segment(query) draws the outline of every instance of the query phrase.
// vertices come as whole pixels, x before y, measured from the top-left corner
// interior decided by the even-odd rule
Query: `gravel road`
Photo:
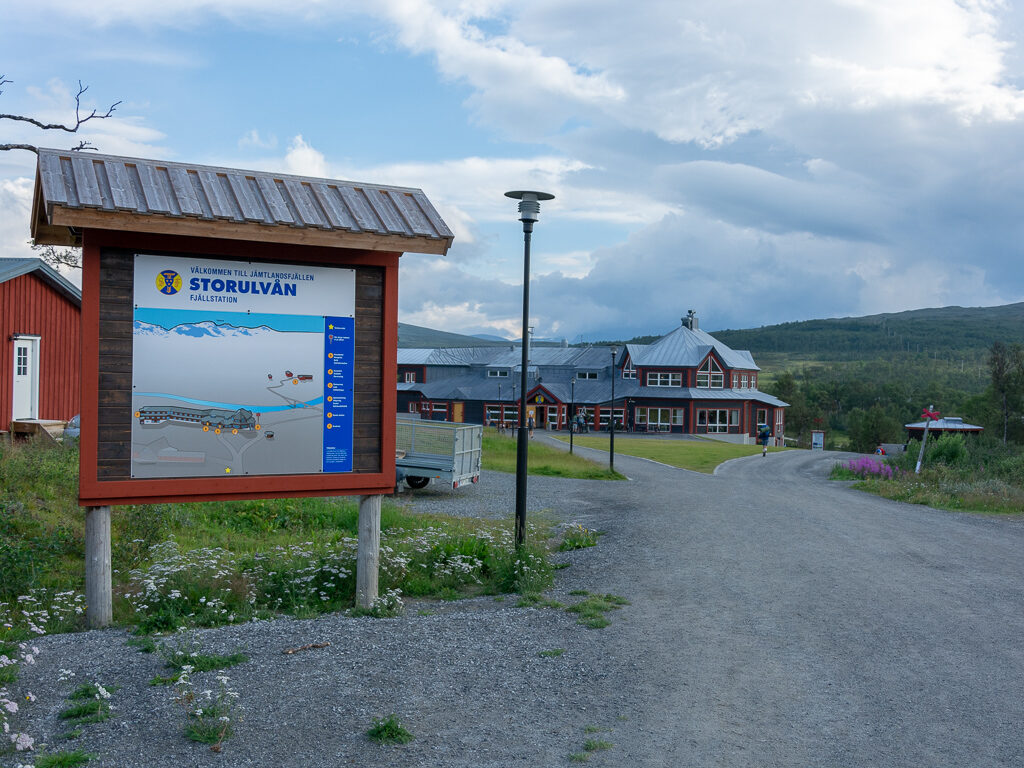
[[[328,617],[255,623],[200,632],[204,648],[212,652],[246,651],[252,660],[229,671],[243,718],[220,755],[184,739],[169,690],[147,686],[161,660],[126,648],[124,631],[103,631],[41,638],[39,663],[23,672],[21,682],[37,694],[27,731],[43,742],[67,730],[55,718],[72,683],[57,683],[60,668],[75,670],[76,679],[116,684],[114,719],[88,727],[74,745],[97,755],[90,767],[289,766],[567,766],[589,737],[614,745],[590,754],[594,766],[1023,766],[1024,756],[1024,525],[1022,521],[946,512],[881,500],[824,478],[839,455],[792,451],[728,462],[711,477],[617,455],[616,468],[630,476],[629,483],[530,478],[529,509],[605,531],[597,547],[565,554],[552,597],[571,603],[570,590],[615,593],[631,600],[603,630],[585,630],[567,612],[487,599],[412,606],[398,619]],[[480,485],[450,494],[430,491],[411,497],[414,509],[491,517],[512,515],[514,477],[488,472]],[[379,746],[362,735],[373,718],[393,711],[416,737],[406,746]],[[325,641],[331,646],[286,656],[283,649]],[[558,647],[565,653],[554,658],[537,655]]]

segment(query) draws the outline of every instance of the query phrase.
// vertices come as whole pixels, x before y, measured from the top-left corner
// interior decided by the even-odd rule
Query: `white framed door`
[[[39,337],[22,337],[14,338],[12,419],[38,419],[39,389]]]

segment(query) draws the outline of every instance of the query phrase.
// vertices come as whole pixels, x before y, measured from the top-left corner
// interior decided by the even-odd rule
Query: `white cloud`
[[[307,143],[301,135],[297,135],[292,141],[284,158],[284,166],[289,174],[324,178],[329,177],[327,162],[323,154]]]
[[[36,255],[28,244],[30,237],[30,216],[33,186],[33,180],[29,178],[18,178],[14,179],[0,179],[0,210],[4,213],[0,218],[0,257],[32,257]]]
[[[276,149],[278,142],[277,138],[273,133],[263,136],[257,129],[253,128],[241,137],[239,139],[237,144],[240,149],[246,149],[251,148],[263,150],[271,150]]]

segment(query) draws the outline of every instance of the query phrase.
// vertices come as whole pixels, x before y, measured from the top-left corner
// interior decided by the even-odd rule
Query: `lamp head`
[[[524,191],[520,190],[506,192],[504,196],[514,199],[520,200],[518,208],[520,215],[520,221],[525,222],[534,222],[539,219],[540,201],[553,200],[555,195],[549,193],[534,191]]]

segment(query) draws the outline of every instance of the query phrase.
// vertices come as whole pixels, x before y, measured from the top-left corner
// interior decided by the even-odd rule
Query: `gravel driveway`
[[[879,499],[824,480],[837,455],[794,451],[729,462],[711,477],[617,455],[615,467],[631,476],[629,483],[530,478],[529,509],[605,531],[597,547],[566,554],[552,597],[571,603],[570,590],[615,593],[631,600],[604,629],[587,630],[561,609],[515,607],[515,598],[412,605],[401,619],[275,620],[200,632],[206,651],[244,650],[252,660],[227,672],[240,696],[243,719],[220,755],[184,739],[169,689],[147,686],[161,660],[126,648],[124,631],[104,631],[42,638],[39,662],[20,678],[38,695],[27,730],[42,742],[68,730],[55,720],[72,683],[56,683],[60,668],[75,670],[77,682],[95,680],[121,686],[112,699],[115,718],[89,727],[73,745],[98,755],[89,766],[127,768],[195,766],[567,766],[589,737],[614,745],[591,753],[587,764],[599,766],[1024,766],[1024,525],[1019,521],[938,511]],[[512,515],[514,477],[486,472],[482,484],[453,493],[427,492],[411,497],[415,509],[492,517]],[[393,712],[416,737],[406,746],[380,746],[363,736],[372,718]],[[282,650],[325,641],[331,646],[286,656]],[[564,648],[557,658],[538,653]]]

